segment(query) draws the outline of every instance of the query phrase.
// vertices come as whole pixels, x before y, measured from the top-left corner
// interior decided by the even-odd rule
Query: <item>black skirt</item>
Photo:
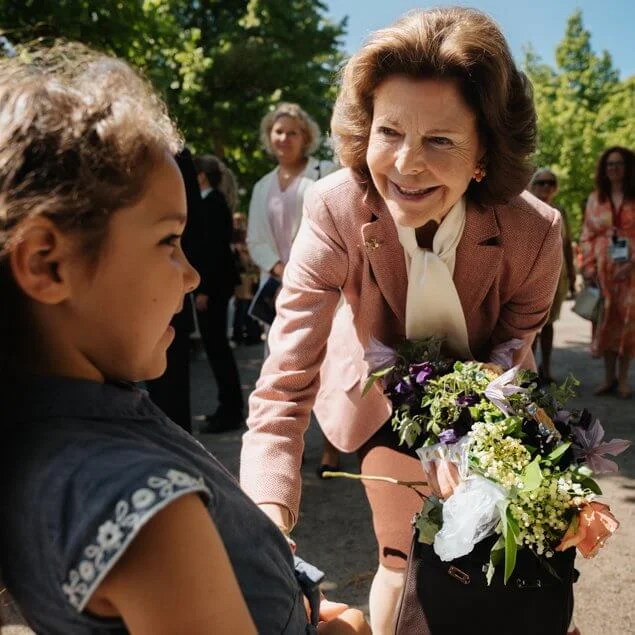
[[[575,548],[556,554],[547,562],[559,574],[557,578],[545,568],[534,554],[525,549],[518,550],[516,566],[506,586],[503,582],[503,568],[500,564],[489,587],[485,577],[490,551],[496,537],[487,538],[477,545],[470,554],[449,562],[442,562],[434,552],[432,546],[418,542],[415,536],[412,543],[403,595],[397,621],[396,635],[457,635],[467,633],[473,635],[566,635],[573,611],[573,584],[578,574],[574,568]]]

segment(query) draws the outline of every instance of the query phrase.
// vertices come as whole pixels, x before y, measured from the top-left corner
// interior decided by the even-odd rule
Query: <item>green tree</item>
[[[253,183],[272,166],[271,160],[264,155],[259,142],[259,123],[263,115],[279,101],[297,101],[317,120],[323,130],[327,129],[335,93],[334,78],[343,58],[342,42],[347,20],[333,24],[326,18],[326,4],[315,0],[0,0],[0,29],[14,44],[58,37],[79,41],[122,57],[142,69],[166,99],[189,144],[198,152],[210,151],[224,158],[237,173],[241,187],[248,196]]]
[[[576,11],[568,20],[565,34],[556,51],[556,69],[544,64],[530,47],[525,54],[524,67],[533,84],[539,128],[539,141],[535,159],[537,165],[551,167],[560,177],[560,188],[556,203],[568,212],[575,236],[580,230],[586,198],[593,188],[593,178],[596,162],[603,149],[612,144],[635,146],[635,77],[620,82],[618,72],[613,66],[610,54],[605,51],[599,56],[592,51],[590,32],[584,28],[581,11]]]

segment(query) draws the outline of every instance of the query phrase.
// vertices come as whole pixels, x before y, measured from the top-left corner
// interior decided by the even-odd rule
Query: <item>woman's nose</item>
[[[405,175],[410,174],[417,174],[425,170],[425,162],[422,156],[421,148],[416,147],[411,144],[403,144],[399,150],[396,157],[395,166],[400,173]]]

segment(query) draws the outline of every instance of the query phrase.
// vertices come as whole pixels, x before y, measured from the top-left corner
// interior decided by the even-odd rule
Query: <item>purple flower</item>
[[[522,347],[524,343],[523,339],[515,338],[502,343],[493,348],[490,355],[490,362],[498,365],[506,370],[512,367],[513,363],[513,355],[514,351]]]
[[[585,460],[589,467],[597,474],[613,472],[617,472],[618,468],[617,464],[609,459],[603,458],[605,454],[617,455],[624,451],[631,445],[630,441],[619,439],[614,439],[609,442],[603,442],[605,431],[597,418],[594,423],[586,429],[579,426],[574,427],[572,431],[574,442],[572,446],[574,457]]]
[[[464,407],[469,407],[475,405],[479,400],[478,396],[472,395],[460,395],[457,400],[457,406]]]
[[[520,392],[528,392],[523,388],[510,383],[515,379],[519,367],[517,366],[499,376],[488,385],[485,391],[485,396],[507,416],[509,416],[508,409],[510,405],[507,397]]]
[[[393,406],[397,408],[407,402],[413,395],[413,389],[408,379],[406,378],[401,378],[394,385],[389,388],[389,396],[393,404]]]
[[[364,351],[364,359],[368,364],[368,373],[371,374],[375,371],[394,366],[397,361],[398,357],[395,350],[385,345],[378,340],[371,336],[369,342],[368,348]]]
[[[578,412],[574,412],[569,420],[570,425],[581,428],[584,430],[588,430],[591,425],[592,425],[593,421],[591,413],[586,409],[582,409],[584,410]]]
[[[452,444],[456,443],[467,434],[472,427],[473,421],[472,417],[468,409],[464,408],[456,420],[451,427],[441,432],[438,437],[440,442],[448,444]]]
[[[411,381],[414,385],[423,386],[434,373],[434,366],[429,362],[422,362],[424,363],[412,364],[409,367],[409,373]]]
[[[439,442],[447,444],[454,444],[458,442],[460,438],[457,433],[452,427],[441,432],[438,436]]]
[[[559,422],[565,424],[570,423],[570,419],[572,414],[570,411],[564,410],[558,410],[555,415],[554,419],[554,423]]]

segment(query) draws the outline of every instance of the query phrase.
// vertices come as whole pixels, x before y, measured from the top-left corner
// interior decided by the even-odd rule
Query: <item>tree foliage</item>
[[[617,144],[630,147],[635,145],[635,76],[621,81],[608,52],[597,55],[592,50],[590,32],[584,28],[581,11],[576,11],[568,20],[564,37],[556,49],[556,69],[545,64],[530,47],[525,53],[524,68],[533,83],[539,128],[539,143],[534,162],[539,166],[550,167],[558,174],[561,186],[555,203],[567,211],[575,236],[579,232],[586,199],[593,188],[593,176],[599,155],[608,146]]]
[[[240,185],[248,195],[254,182],[273,166],[271,160],[265,156],[259,142],[259,124],[263,115],[279,101],[297,101],[316,119],[322,129],[326,131],[335,94],[334,76],[343,58],[341,41],[345,31],[346,19],[334,25],[325,17],[326,7],[320,0],[0,0],[0,31],[15,45],[40,39],[61,38],[78,41],[124,58],[143,71],[163,95],[191,147],[200,152],[212,152],[224,158],[238,174]]]

